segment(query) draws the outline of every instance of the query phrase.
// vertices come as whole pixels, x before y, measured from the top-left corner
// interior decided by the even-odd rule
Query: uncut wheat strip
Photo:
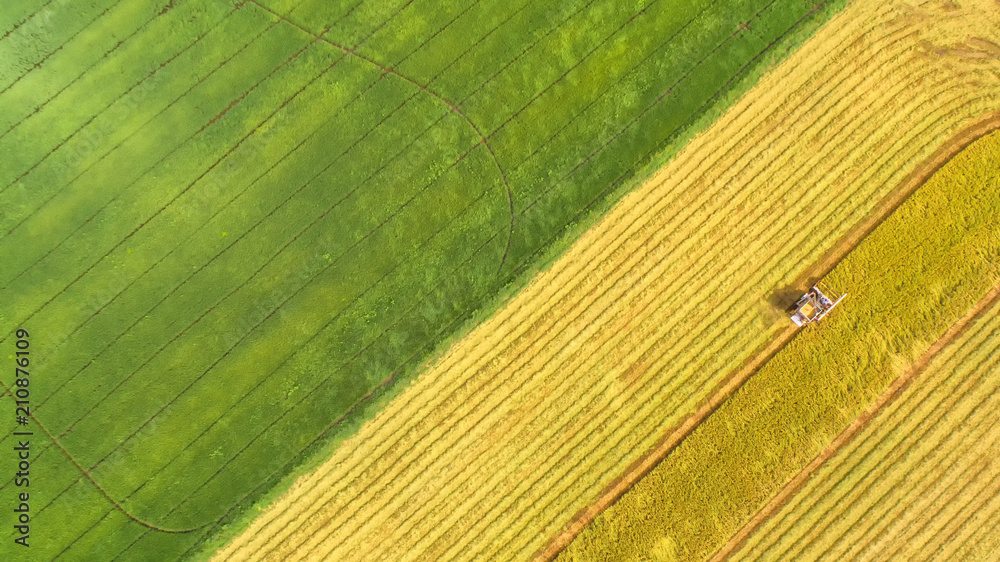
[[[877,450],[895,447],[914,430],[903,426],[909,419],[930,420],[921,411],[942,412],[940,405],[947,397],[957,396],[960,390],[976,382],[962,374],[956,366],[962,363],[993,336],[991,332],[1000,326],[1000,316],[987,323],[979,323],[963,336],[963,340],[947,347],[935,359],[928,371],[926,382],[909,387],[904,395],[879,416],[879,421],[868,426],[859,437],[851,442],[818,472],[820,476],[810,479],[800,492],[777,514],[766,522],[759,531],[750,537],[740,552],[752,558],[758,558],[771,549],[793,528],[822,514],[819,498],[839,501],[837,491],[841,482],[865,459],[877,454]]]
[[[919,452],[922,444],[932,441],[933,432],[944,424],[939,421],[949,412],[961,405],[961,400],[973,393],[991,392],[995,390],[987,386],[976,386],[974,381],[970,381],[960,396],[948,396],[946,402],[942,402],[929,414],[935,416],[935,421],[931,422],[926,417],[913,421],[918,424],[911,432],[908,426],[902,426],[898,433],[904,437],[896,444],[892,444],[889,454],[879,455],[879,449],[873,449],[866,455],[868,468],[857,477],[847,490],[837,487],[840,492],[837,496],[836,509],[839,514],[853,508],[855,502],[860,498],[896,464],[905,461],[915,451]],[[849,522],[842,517],[832,520],[828,517],[823,517],[827,525],[855,525],[859,519],[854,519]],[[817,539],[827,528],[810,528],[810,539],[799,548],[807,548],[809,542]],[[921,427],[925,428],[919,436],[914,437]],[[808,535],[800,535],[797,541],[806,538]],[[795,549],[797,544],[793,543],[791,547]],[[918,415],[923,412],[914,410]]]

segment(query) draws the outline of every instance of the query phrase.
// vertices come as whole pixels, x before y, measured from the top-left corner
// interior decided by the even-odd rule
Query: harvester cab
[[[797,326],[802,327],[819,321],[824,317],[846,297],[846,293],[838,296],[835,292],[824,286],[821,288],[822,283],[813,286],[810,290],[797,301],[791,319]]]

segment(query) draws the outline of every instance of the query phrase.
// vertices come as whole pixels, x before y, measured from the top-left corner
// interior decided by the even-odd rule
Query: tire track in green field
[[[355,48],[351,48],[335,42],[325,37],[326,29],[323,34],[315,35],[303,26],[289,20],[285,17],[260,4],[255,0],[246,0],[315,38],[343,51],[345,55],[355,57],[377,67],[385,74],[392,74],[408,82],[447,106],[449,110],[455,113],[471,127],[487,150],[496,166],[505,189],[510,208],[510,226],[505,250],[501,258],[498,268],[498,275],[506,259],[514,229],[514,208],[513,197],[507,176],[487,138],[480,129],[460,108],[457,104],[441,95],[426,84],[421,83],[414,79],[380,63],[367,56],[357,53]],[[464,11],[460,12],[445,26],[441,28],[410,54],[417,51],[435,36],[445,29],[481,0],[468,4]],[[371,35],[378,32],[377,28]],[[385,24],[392,20],[387,19]]]
[[[52,441],[52,445],[56,446],[84,477],[120,512],[133,521],[151,530],[167,533],[175,534],[190,533],[207,525],[186,529],[171,529],[162,527],[149,523],[138,518],[129,512],[106,491],[90,474],[87,470],[83,468],[71,453],[60,445],[58,441],[32,413],[28,415],[48,438]],[[5,392],[12,395],[11,388],[5,383],[0,380],[0,386],[2,386]],[[35,455],[35,463],[41,455]]]
[[[0,140],[7,136],[10,132],[17,128],[27,119],[39,113],[44,109],[54,100],[96,68],[107,63],[110,57],[124,46],[130,46],[131,41],[147,31],[146,28],[166,12],[161,11],[138,27],[127,36],[120,40],[110,49],[88,66],[80,71],[74,78],[40,104],[36,105],[34,109],[12,124],[0,134]],[[17,84],[13,84],[1,93],[1,97]],[[38,69],[40,72],[45,70],[44,66]]]
[[[58,45],[51,50],[43,54],[37,59],[26,61],[26,63],[32,65],[25,70],[20,74],[9,84],[4,87],[3,92],[7,91],[13,83],[15,83],[32,71],[39,68],[54,54],[60,51],[66,42],[70,42],[91,25],[98,20],[102,18],[112,9],[120,3],[120,0],[110,0],[112,3],[80,27]],[[12,38],[5,36],[0,41],[0,53],[6,50]],[[69,2],[60,2],[63,8],[68,8],[70,4]],[[47,10],[43,12],[39,11],[38,13],[51,17],[51,14]],[[10,69],[16,71],[19,65],[17,64],[12,64]],[[0,71],[0,80],[8,79]],[[38,24],[43,25],[48,22]],[[57,30],[60,26],[55,26]]]
[[[118,1],[109,6],[73,34],[57,47],[45,55],[26,71],[2,89],[0,89],[0,96],[7,93],[24,79],[36,71],[41,69],[51,57],[62,51],[65,46],[70,43],[85,31],[90,31],[91,26],[103,18],[113,9],[122,6],[126,6],[128,0],[126,2]],[[137,30],[143,27],[158,16],[165,12],[155,12],[153,17],[141,24]],[[81,75],[89,71],[89,67],[82,71]],[[154,10],[160,5],[153,5]],[[121,45],[120,41],[115,48]],[[163,2],[166,0],[157,0]],[[137,32],[133,32],[130,36]]]
[[[17,31],[27,22],[39,14],[55,0],[47,0],[33,12],[18,22],[14,24],[14,26],[0,37],[0,41],[8,38],[12,34]]]

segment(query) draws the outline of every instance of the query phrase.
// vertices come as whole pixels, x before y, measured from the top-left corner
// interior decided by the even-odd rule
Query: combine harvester
[[[822,283],[818,283],[799,299],[791,316],[791,320],[800,327],[815,323],[824,317],[846,297],[847,293],[837,296],[829,287],[819,288]]]

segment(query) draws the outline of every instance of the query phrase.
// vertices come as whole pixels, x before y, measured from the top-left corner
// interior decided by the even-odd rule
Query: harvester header
[[[791,316],[791,320],[800,327],[815,323],[822,319],[846,297],[846,293],[838,295],[828,287],[821,287],[822,283],[818,283],[799,299]]]

